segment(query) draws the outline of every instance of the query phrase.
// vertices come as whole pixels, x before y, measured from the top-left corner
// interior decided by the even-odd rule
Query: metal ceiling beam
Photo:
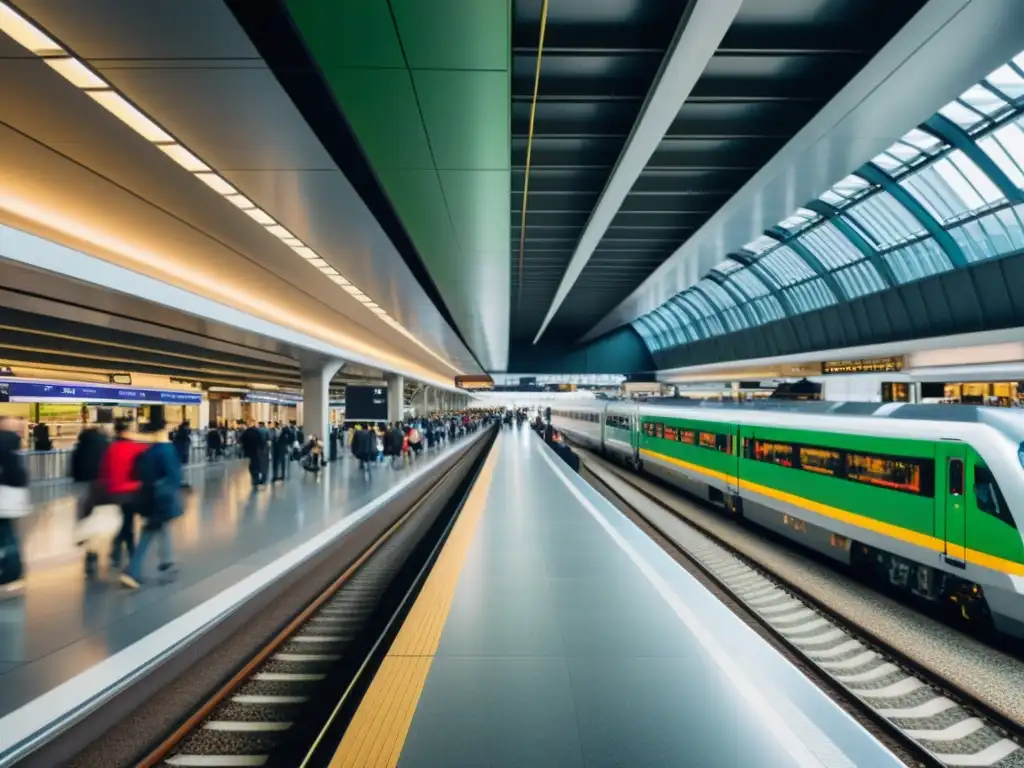
[[[743,0],[691,0],[682,17],[673,42],[630,137],[581,237],[573,258],[533,342],[539,340],[584,268],[635,182],[653,155],[738,13]]]
[[[953,238],[916,198],[901,185],[870,162],[857,170],[857,174],[871,183],[879,186],[905,208],[914,216],[947,254],[955,269],[967,266],[967,260],[960,247]]]
[[[809,202],[806,207],[825,218],[871,262],[888,287],[897,286],[899,282],[888,263],[882,256],[839,212],[835,207],[819,199]]]
[[[981,169],[1009,201],[1016,203],[1024,202],[1024,194],[1020,189],[992,159],[987,153],[983,151],[973,139],[957,125],[943,115],[936,114],[923,124],[927,130],[962,152]]]
[[[872,60],[690,238],[619,305],[581,338],[587,342],[647,312],[697,281],[729,252],[791,214],[796,206],[813,198],[884,150],[950,100],[1019,53],[1023,21],[1018,0],[931,0],[903,26]]]

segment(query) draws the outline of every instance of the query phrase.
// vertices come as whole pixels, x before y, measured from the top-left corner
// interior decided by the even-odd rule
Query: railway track
[[[305,765],[328,727],[333,726],[348,699],[357,696],[375,655],[411,599],[487,455],[487,446],[478,453],[470,452],[448,470],[418,502],[378,538],[344,572],[170,734],[134,764],[140,768],[196,766],[231,768]],[[466,462],[473,464],[466,473]]]
[[[599,489],[627,508],[693,565],[765,630],[766,634],[811,668],[816,675],[857,705],[858,711],[904,749],[903,754],[915,762],[943,766],[983,766],[991,768],[1024,768],[1024,754],[1019,729],[977,698],[931,672],[823,604],[776,571],[739,550],[704,526],[669,506],[637,483],[635,476],[589,452],[577,449]]]

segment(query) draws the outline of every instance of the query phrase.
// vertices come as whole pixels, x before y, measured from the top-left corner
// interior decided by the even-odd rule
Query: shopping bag
[[[28,487],[15,487],[0,485],[0,518],[20,518],[28,515],[31,511],[30,495]]]
[[[120,506],[112,504],[95,505],[90,515],[78,521],[75,530],[75,540],[79,545],[87,544],[100,539],[108,540],[112,538],[120,531],[123,520]]]

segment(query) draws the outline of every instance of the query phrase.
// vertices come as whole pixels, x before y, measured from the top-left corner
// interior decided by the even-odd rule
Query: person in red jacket
[[[141,484],[134,477],[133,471],[137,457],[147,448],[149,444],[133,440],[129,430],[130,422],[119,418],[115,423],[115,438],[106,452],[101,463],[99,477],[107,493],[107,503],[119,505],[122,511],[122,528],[113,541],[111,556],[112,567],[120,567],[123,548],[130,560],[135,548],[134,525],[135,508],[134,501]]]

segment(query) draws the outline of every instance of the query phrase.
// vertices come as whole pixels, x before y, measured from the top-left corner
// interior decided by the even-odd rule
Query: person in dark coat
[[[374,460],[376,452],[376,433],[367,424],[361,429],[356,430],[353,439],[353,453],[360,463],[360,469],[364,471],[369,471],[370,463]]]
[[[295,440],[294,429],[289,425],[280,425],[272,447],[272,482],[284,481],[286,477],[288,464],[288,455]]]
[[[33,449],[37,451],[48,451],[53,449],[53,445],[50,436],[49,427],[46,423],[40,422],[33,427]]]
[[[250,425],[241,434],[239,440],[240,447],[243,457],[249,460],[248,468],[254,490],[261,486],[265,480],[262,474],[263,456],[266,446],[259,429],[254,425]]]
[[[13,520],[3,515],[6,511],[0,508],[0,599],[20,595],[24,591],[23,570],[20,549]],[[27,488],[29,480],[23,458],[20,452],[21,440],[15,420],[8,418],[0,418],[0,486],[11,488]],[[20,514],[23,510],[6,510],[9,513]]]
[[[99,482],[101,464],[109,444],[106,434],[97,427],[89,427],[81,431],[71,457],[71,476],[78,487],[79,501],[77,519],[82,520],[89,517],[96,506],[106,503],[104,485]],[[87,576],[94,576],[98,570],[98,552],[86,551],[85,558],[85,571]]]
[[[159,556],[159,572],[167,574],[174,568],[169,523],[184,513],[181,498],[181,466],[177,449],[169,441],[162,407],[155,406],[145,430],[152,443],[136,460],[135,475],[140,484],[135,511],[146,521],[140,539],[129,564],[120,577],[122,585],[131,589],[138,589],[142,584],[141,575],[147,552],[153,540],[157,539]]]

